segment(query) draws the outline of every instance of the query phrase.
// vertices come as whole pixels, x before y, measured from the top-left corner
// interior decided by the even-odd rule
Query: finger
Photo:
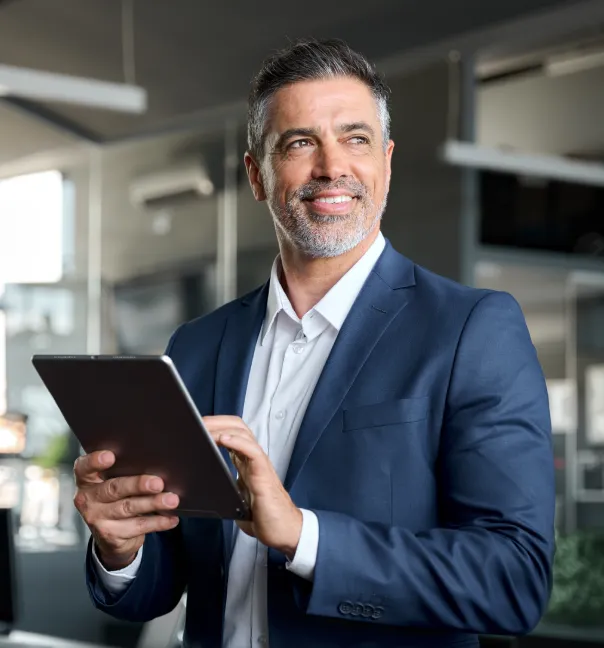
[[[256,440],[243,435],[231,433],[218,434],[216,440],[218,444],[237,454],[239,459],[244,458],[250,461],[256,461],[267,459],[266,454]]]
[[[76,483],[80,484],[91,483],[98,483],[102,480],[100,473],[111,467],[115,461],[115,455],[109,451],[99,451],[78,457],[74,464],[74,472]]]
[[[150,475],[144,475],[133,477],[118,477],[107,480],[100,484],[96,490],[95,499],[100,502],[107,503],[112,503],[129,497],[149,495],[154,494],[161,493],[164,487],[163,479]]]
[[[160,513],[168,512],[177,507],[179,503],[179,497],[173,493],[164,493],[155,496],[135,497],[131,497],[119,500],[107,507],[105,515],[110,519],[117,520],[122,520],[153,513]]]
[[[129,540],[150,533],[168,530],[177,526],[180,519],[176,516],[159,515],[140,516],[132,518],[119,520],[108,520],[97,526],[96,533],[105,541],[109,543],[113,543],[117,540]]]
[[[253,437],[252,433],[240,417],[223,415],[216,416],[211,416],[203,417],[203,421],[210,433],[231,430],[238,430],[244,432]]]
[[[226,436],[239,437],[248,439],[251,442],[258,445],[258,442],[254,435],[248,430],[243,430],[239,428],[224,428],[210,431],[211,436],[218,445],[221,437]]]

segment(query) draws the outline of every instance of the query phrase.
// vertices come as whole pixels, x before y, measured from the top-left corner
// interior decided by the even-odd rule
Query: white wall
[[[128,197],[128,186],[132,179],[147,170],[168,166],[182,150],[209,150],[213,156],[222,150],[222,142],[217,136],[204,140],[191,134],[165,137],[107,149],[103,155],[103,224],[102,255],[103,275],[107,280],[112,281],[184,261],[215,254],[217,237],[217,222],[220,190],[213,196],[185,206],[176,207],[172,210],[172,228],[166,235],[154,234],[152,226],[153,216],[134,207]],[[274,242],[274,231],[266,205],[254,201],[246,179],[242,177],[238,199],[238,212],[239,216],[238,239],[240,248],[248,249]],[[216,171],[219,182],[222,171],[219,167]],[[243,151],[241,151],[241,164],[243,167]]]
[[[594,152],[604,152],[604,66],[560,77],[551,77],[535,75],[488,84],[479,88],[477,102],[477,142],[489,146],[507,145],[532,152],[559,154]]]
[[[5,103],[0,103],[0,173],[2,165],[15,162],[23,158],[28,158],[35,155],[40,156],[46,152],[56,150],[76,144],[76,139],[49,127],[24,115],[17,109]]]

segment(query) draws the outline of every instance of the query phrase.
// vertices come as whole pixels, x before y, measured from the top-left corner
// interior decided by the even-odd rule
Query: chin
[[[309,219],[312,224],[321,227],[329,226],[332,225],[336,227],[354,220],[356,220],[356,215],[353,209],[349,212],[341,214],[333,214],[333,215],[314,212],[309,212]]]
[[[300,251],[310,258],[331,258],[343,255],[352,250],[363,241],[367,234],[357,233],[353,234],[349,233],[345,236],[335,236],[324,233],[321,235],[317,234],[298,237],[294,244]]]

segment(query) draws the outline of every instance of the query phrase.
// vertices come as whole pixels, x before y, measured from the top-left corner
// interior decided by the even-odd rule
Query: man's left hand
[[[229,416],[209,416],[202,419],[217,444],[227,449],[238,473],[239,487],[246,492],[252,511],[253,520],[249,522],[237,522],[240,529],[247,534],[258,539],[264,545],[282,551],[290,561],[294,557],[301,534],[303,517],[301,511],[295,505],[286,491],[269,458],[258,443],[252,432],[239,417]]]

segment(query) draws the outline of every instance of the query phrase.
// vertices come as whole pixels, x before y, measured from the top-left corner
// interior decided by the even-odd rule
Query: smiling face
[[[338,77],[324,80],[299,82],[282,88],[275,93],[270,102],[263,159],[257,162],[250,154],[246,154],[246,165],[254,194],[258,200],[267,200],[273,217],[280,242],[311,258],[333,257],[346,253],[377,231],[385,205],[389,185],[393,142],[384,143],[376,102],[368,87],[354,78]]]

